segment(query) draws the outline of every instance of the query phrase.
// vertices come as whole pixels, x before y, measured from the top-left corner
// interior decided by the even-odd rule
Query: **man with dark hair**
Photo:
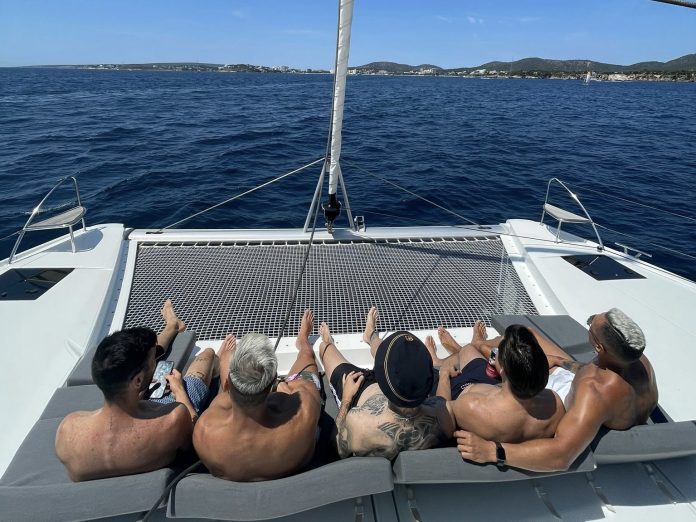
[[[176,369],[167,378],[172,396],[157,400],[143,400],[148,393],[158,356],[162,355],[177,333],[185,329],[185,324],[176,316],[171,300],[166,300],[162,310],[165,326],[159,336],[148,328],[132,328],[113,333],[101,341],[96,350],[92,364],[93,379],[104,395],[105,403],[101,409],[90,412],[75,412],[66,416],[57,430],[55,445],[56,454],[66,467],[71,479],[77,481],[88,480],[151,471],[169,465],[174,459],[178,451],[190,447],[194,422],[206,397],[216,355],[211,347],[202,351],[191,364],[184,379]]]
[[[639,326],[619,309],[613,308],[607,312],[591,316],[588,320],[588,337],[596,352],[596,357],[591,363],[583,364],[575,361],[561,349],[538,334],[536,336],[552,365],[559,367],[557,372],[567,372],[574,377],[565,401],[567,412],[558,425],[553,438],[532,440],[519,444],[502,444],[494,437],[486,437],[496,442],[490,442],[469,432],[457,432],[458,448],[463,458],[479,462],[505,462],[512,466],[538,471],[566,470],[591,442],[601,427],[623,430],[645,422],[657,404],[658,392],[653,368],[644,354],[645,338]]]
[[[474,333],[471,343],[463,347],[453,345],[451,337],[443,328],[439,330],[440,337],[455,354],[443,360],[436,357],[434,340],[429,336],[425,341],[435,365],[440,367],[437,394],[448,400],[447,406],[459,428],[472,431],[480,436],[498,441],[517,442],[534,438],[553,436],[557,425],[565,412],[559,397],[546,387],[549,374],[549,368],[546,356],[531,331],[520,325],[511,325],[505,331],[503,336],[487,341],[485,326],[481,320],[474,324]]]
[[[378,314],[376,307],[372,307],[368,313],[363,340],[369,344],[375,361],[373,370],[362,369],[348,362],[339,351],[332,338],[327,323],[322,323],[320,330],[321,339],[320,356],[339,407],[336,419],[338,453],[343,458],[351,456],[383,456],[393,460],[400,451],[431,448],[442,444],[452,437],[455,427],[445,405],[445,401],[438,397],[429,397],[433,385],[432,362],[425,345],[411,333],[402,331],[394,333],[381,340],[376,329]]]
[[[316,431],[321,410],[320,385],[317,366],[309,339],[313,326],[313,312],[305,309],[296,343],[298,353],[289,375],[278,384],[277,391],[271,391],[277,380],[277,358],[269,338],[261,334],[251,333],[244,336],[237,346],[229,346],[222,352],[220,361],[221,391],[200,419],[194,430],[193,443],[198,455],[213,475],[227,480],[242,481],[269,480],[289,475],[308,464],[314,452]]]

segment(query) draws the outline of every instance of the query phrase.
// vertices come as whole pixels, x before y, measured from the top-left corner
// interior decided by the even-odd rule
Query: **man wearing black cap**
[[[338,450],[341,457],[358,456],[383,456],[391,459],[396,457],[400,451],[431,448],[440,445],[452,437],[455,427],[446,407],[444,400],[438,397],[428,397],[433,386],[432,360],[423,342],[409,332],[402,331],[396,332],[381,340],[376,332],[377,310],[373,307],[368,314],[366,328],[363,338],[370,346],[375,359],[374,370],[361,369],[349,363],[338,350],[331,337],[328,325],[322,323],[320,330],[322,341],[320,345],[320,356],[326,372],[330,377],[331,388],[340,406],[336,420]]]

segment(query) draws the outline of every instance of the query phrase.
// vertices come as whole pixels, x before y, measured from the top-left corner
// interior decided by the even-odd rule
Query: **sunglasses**
[[[491,350],[489,358],[489,362],[492,366],[494,364],[498,356],[499,351],[499,347],[493,347]]]
[[[155,349],[156,349],[155,354],[155,360],[158,361],[163,358],[163,357],[166,353],[166,350],[161,346],[156,344]]]

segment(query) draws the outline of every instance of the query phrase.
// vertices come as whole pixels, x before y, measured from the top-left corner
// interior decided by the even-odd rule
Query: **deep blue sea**
[[[548,178],[556,176],[572,186],[597,222],[634,238],[602,230],[606,242],[619,241],[652,253],[654,263],[696,280],[696,260],[669,254],[656,246],[661,244],[696,257],[696,84],[629,82],[624,83],[539,80],[492,80],[426,77],[358,77],[348,78],[343,138],[342,166],[354,213],[364,215],[368,225],[450,224],[464,222],[377,179],[365,171],[390,179],[478,223],[498,223],[512,217],[539,219]],[[326,75],[192,73],[0,68],[0,239],[21,228],[30,211],[61,176],[77,175],[89,223],[120,222],[133,227],[162,227],[318,158],[324,154],[330,109],[332,78]],[[299,227],[303,225],[319,171],[317,166],[186,223],[189,228]],[[0,259],[8,255],[15,237],[0,240]],[[662,213],[633,202],[670,211],[685,217]]]

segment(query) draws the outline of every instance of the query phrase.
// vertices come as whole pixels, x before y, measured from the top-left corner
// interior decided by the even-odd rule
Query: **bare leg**
[[[534,329],[529,328],[535,337],[537,341],[546,355],[559,358],[566,360],[573,360],[572,356],[571,356],[557,345],[548,339],[538,331]]]
[[[438,369],[443,367],[454,366],[457,364],[459,358],[458,353],[451,355],[444,359],[442,359],[437,356],[435,344],[434,340],[432,336],[427,336],[426,339],[425,344],[428,351],[431,356],[433,363],[433,367]]]
[[[376,326],[379,317],[379,313],[376,307],[372,306],[368,312],[366,319],[366,324],[363,336],[363,341],[369,345],[371,353],[374,358],[377,349],[381,342]]]
[[[322,322],[319,332],[321,337],[321,342],[319,347],[321,362],[324,367],[326,376],[330,379],[333,372],[337,366],[343,363],[349,363],[340,352],[336,346],[330,332],[330,330],[326,322]]]
[[[307,371],[318,374],[318,368],[316,364],[315,355],[309,340],[309,336],[312,332],[314,315],[311,310],[306,309],[301,320],[300,326],[296,342],[296,346],[298,350],[297,358],[290,370],[289,374],[295,374],[301,371]]]
[[[218,352],[217,363],[221,380],[218,393],[223,393],[223,381],[228,380],[230,364],[236,347],[236,337],[229,333],[225,338]]]
[[[443,347],[451,354],[456,354],[462,349],[462,345],[458,344],[449,332],[442,326],[438,326],[438,336]]]
[[[186,372],[185,376],[192,376],[201,379],[209,388],[211,380],[214,362],[216,355],[213,349],[209,347],[204,350],[196,356]]]
[[[157,335],[157,344],[166,350],[178,332],[183,331],[186,329],[185,323],[179,319],[174,310],[172,301],[168,299],[165,301],[161,311],[162,316],[165,321],[165,328]]]

